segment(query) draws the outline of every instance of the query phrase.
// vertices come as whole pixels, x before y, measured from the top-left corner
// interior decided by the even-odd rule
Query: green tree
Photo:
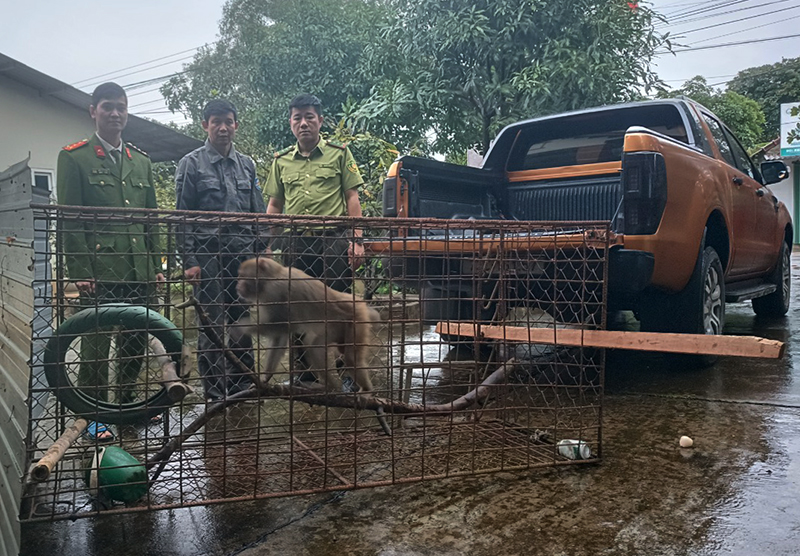
[[[740,72],[728,84],[729,89],[753,99],[758,102],[766,118],[766,124],[760,139],[764,141],[769,141],[780,135],[780,104],[800,101],[800,57],[786,59],[774,64],[749,68]]]
[[[368,46],[371,72],[385,76],[368,101],[362,103],[355,115],[357,123],[386,137],[431,138],[435,150],[449,155],[477,145],[484,153],[500,128],[514,121],[543,114],[629,100],[660,85],[650,63],[657,48],[670,47],[668,37],[653,30],[654,12],[645,7],[632,8],[626,1],[615,0],[385,0],[396,16],[388,19],[382,31],[382,40]]]
[[[399,152],[396,146],[368,132],[354,132],[348,125],[345,119],[341,119],[331,134],[332,138],[338,141],[347,143],[355,159],[359,162],[361,172],[365,183],[360,190],[362,209],[365,216],[382,216],[382,198],[383,182],[390,166],[397,157]]]
[[[697,76],[684,83],[681,88],[659,94],[663,97],[670,97],[681,95],[688,97],[705,106],[719,117],[733,132],[746,150],[752,150],[760,144],[764,132],[765,116],[759,105],[756,101],[731,90],[721,91],[710,86],[702,76]]]
[[[288,125],[287,106],[292,97],[301,92],[308,92],[319,96],[334,122],[349,99],[360,100],[367,97],[376,82],[364,70],[363,58],[366,46],[379,40],[377,28],[387,12],[384,2],[364,0],[308,0],[302,3],[291,0],[228,0],[223,9],[219,42],[199,52],[192,63],[162,88],[171,109],[180,111],[200,124],[202,107],[209,98],[224,97],[234,102],[241,114],[240,118],[245,126],[240,135],[241,141],[259,143],[273,151],[294,141]]]

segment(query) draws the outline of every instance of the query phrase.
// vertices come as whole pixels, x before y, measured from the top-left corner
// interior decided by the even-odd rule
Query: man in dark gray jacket
[[[222,223],[188,223],[180,228],[178,246],[182,253],[185,276],[194,286],[195,297],[204,308],[216,326],[217,336],[227,339],[228,346],[251,369],[254,365],[251,340],[231,326],[247,313],[247,308],[239,299],[235,288],[240,263],[260,251],[256,227],[251,224],[228,223],[223,219]],[[258,183],[254,160],[236,151],[234,141],[238,123],[236,109],[229,101],[212,99],[204,108],[202,125],[208,136],[205,145],[182,157],[176,172],[177,209],[237,213],[265,213],[266,207]],[[247,388],[251,378],[243,375],[225,359],[221,349],[201,330],[198,339],[198,370],[203,379],[205,395],[208,400],[217,400]]]

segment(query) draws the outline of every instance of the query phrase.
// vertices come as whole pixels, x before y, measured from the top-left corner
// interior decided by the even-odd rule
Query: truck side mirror
[[[774,184],[783,180],[789,176],[789,170],[787,166],[783,161],[778,160],[776,161],[768,161],[761,163],[760,168],[766,185]]]

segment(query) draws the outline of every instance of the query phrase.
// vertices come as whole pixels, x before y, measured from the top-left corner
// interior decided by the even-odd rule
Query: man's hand
[[[77,289],[81,292],[94,293],[95,289],[95,280],[88,280],[86,281],[80,281],[76,282]]]
[[[165,277],[163,273],[158,273],[156,276],[156,285],[158,289],[162,289],[165,283]]]
[[[187,281],[191,283],[195,283],[199,281],[201,276],[201,266],[195,266],[185,270],[184,275]]]
[[[351,266],[354,270],[361,266],[365,262],[365,258],[364,254],[365,252],[363,244],[351,241],[349,245],[348,251],[348,255]]]

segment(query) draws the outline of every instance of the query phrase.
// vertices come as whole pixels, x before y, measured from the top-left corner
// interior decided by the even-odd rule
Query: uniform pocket
[[[315,174],[318,178],[323,179],[328,179],[333,178],[339,174],[338,169],[331,167],[320,167],[316,169]]]
[[[128,194],[131,208],[145,208],[147,196],[151,187],[149,183],[140,179],[134,178],[130,178],[129,184],[129,190]]]
[[[197,209],[202,210],[207,210],[211,211],[224,210],[224,205],[225,197],[222,191],[220,182],[215,179],[206,179],[199,181],[196,187],[197,199]]]
[[[196,189],[198,193],[201,193],[214,190],[218,191],[221,189],[221,185],[219,181],[215,179],[204,179],[197,183]]]
[[[87,192],[88,196],[86,203],[89,206],[96,206],[113,207],[119,205],[119,196],[113,180],[110,175],[98,175],[89,177],[89,187]]]
[[[252,189],[250,181],[245,179],[237,179],[236,184],[237,209],[242,212],[250,212],[250,204]]]

